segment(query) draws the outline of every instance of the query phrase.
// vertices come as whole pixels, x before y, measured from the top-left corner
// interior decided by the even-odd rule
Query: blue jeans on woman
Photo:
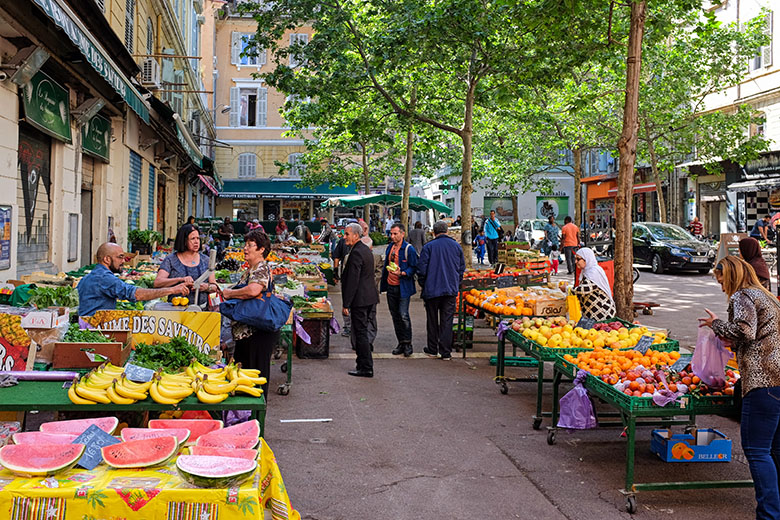
[[[748,461],[751,474],[754,482],[757,505],[756,510],[756,520],[780,520],[780,491],[778,487],[778,476],[780,465],[780,387],[754,388],[743,398],[741,417],[741,435],[743,450]]]

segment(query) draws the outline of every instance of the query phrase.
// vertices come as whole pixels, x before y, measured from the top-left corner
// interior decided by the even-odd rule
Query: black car
[[[671,224],[652,222],[632,223],[634,262],[638,264],[651,265],[653,273],[660,274],[667,270],[696,270],[703,274],[708,272],[712,269],[715,258],[715,254],[708,245],[695,239],[689,232],[678,226]]]

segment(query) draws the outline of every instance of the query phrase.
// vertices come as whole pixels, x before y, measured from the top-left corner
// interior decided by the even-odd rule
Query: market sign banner
[[[82,127],[82,151],[105,162],[109,162],[109,147],[111,131],[111,124],[109,120],[97,114]]]
[[[90,317],[80,318],[96,329],[107,331],[132,331],[134,344],[143,343],[150,344],[167,342],[174,338],[181,336],[204,353],[208,354],[213,350],[220,349],[221,313],[211,312],[164,311],[136,311],[100,310]]]
[[[28,123],[54,138],[71,143],[71,133],[68,90],[61,86],[44,73],[39,70],[23,88],[23,102],[25,118]]]
[[[536,196],[537,219],[538,218],[548,219],[551,215],[557,220],[561,220],[568,215],[569,200],[568,196]]]
[[[73,43],[81,52],[90,64],[122,97],[131,109],[135,112],[148,124],[149,120],[149,111],[139,92],[133,87],[103,49],[97,42],[63,0],[33,0],[37,5],[65,32]]]

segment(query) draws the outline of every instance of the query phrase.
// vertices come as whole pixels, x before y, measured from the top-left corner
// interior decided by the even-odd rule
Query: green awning
[[[370,204],[379,204],[391,206],[400,205],[402,200],[401,195],[385,194],[373,194],[371,195],[364,195],[344,197],[332,197],[322,203],[321,206],[323,208],[340,206],[349,208],[360,207]],[[420,197],[409,197],[409,208],[413,211],[425,211],[432,209],[438,212],[449,215],[453,212],[447,205],[441,202]]]
[[[354,195],[357,190],[354,184],[344,187],[325,184],[312,188],[301,185],[299,180],[279,179],[258,179],[246,180],[224,179],[222,188],[219,197],[235,199],[293,199],[302,200],[323,199],[334,195]]]

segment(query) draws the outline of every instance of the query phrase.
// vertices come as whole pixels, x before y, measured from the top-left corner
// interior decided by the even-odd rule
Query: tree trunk
[[[633,322],[633,280],[632,221],[631,208],[639,122],[638,117],[638,107],[642,44],[646,12],[646,0],[636,0],[631,3],[630,24],[627,59],[626,90],[622,133],[618,143],[618,149],[620,153],[620,162],[615,209],[615,235],[614,296],[618,317]]]
[[[409,202],[413,157],[413,150],[414,138],[413,127],[410,126],[407,133],[406,142],[406,154],[404,180],[402,196],[401,215],[401,222],[406,228],[408,233],[410,227],[409,214]]]
[[[666,205],[662,189],[662,183],[660,173],[658,167],[658,160],[655,151],[653,141],[650,137],[648,129],[646,132],[647,136],[646,140],[651,161],[651,166],[654,179],[656,186],[656,192],[659,209],[659,221],[663,223],[667,223],[666,212]]]
[[[364,188],[366,196],[371,194],[370,178],[370,174],[367,157],[367,152],[365,143],[361,143],[362,159],[362,164],[364,183]],[[369,225],[369,232],[370,230],[370,204],[364,205],[364,218],[365,222]]]
[[[574,205],[575,217],[574,221],[578,228],[581,226],[583,214],[581,189],[582,169],[582,148],[578,146],[573,150],[574,166]]]
[[[473,189],[472,185],[473,127],[473,112],[475,100],[475,91],[476,83],[470,82],[466,96],[465,103],[464,124],[461,133],[461,137],[463,144],[462,178],[461,185],[461,212],[462,222],[469,222],[472,215],[471,206],[471,200]],[[467,269],[472,266],[472,248],[471,225],[463,225],[461,228],[461,244]]]
[[[517,229],[519,222],[519,210],[518,195],[513,193],[512,197],[512,201],[513,221],[514,225],[513,229]]]

